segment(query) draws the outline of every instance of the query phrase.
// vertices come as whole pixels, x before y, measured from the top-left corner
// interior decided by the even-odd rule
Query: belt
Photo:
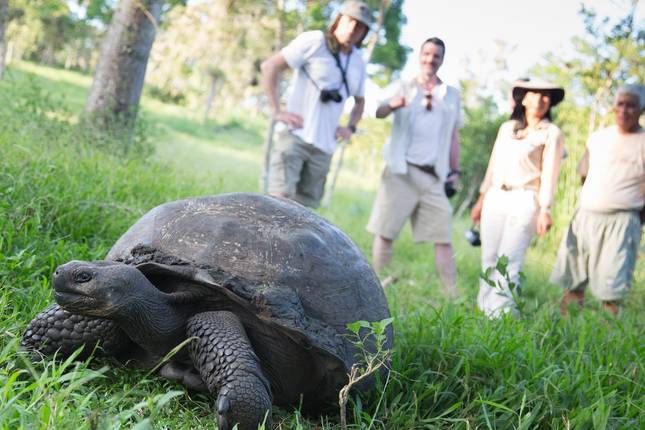
[[[499,188],[504,191],[523,190],[530,190],[535,191],[534,188],[529,187],[525,186],[513,186],[505,184],[502,184]]]
[[[419,165],[412,163],[408,162],[409,165],[417,168],[426,173],[431,175],[432,176],[436,179],[438,179],[438,176],[433,165]]]

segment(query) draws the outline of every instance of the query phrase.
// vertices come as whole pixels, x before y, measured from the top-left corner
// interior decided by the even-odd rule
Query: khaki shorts
[[[396,239],[408,218],[411,222],[413,239],[417,242],[431,242],[443,244],[451,244],[451,224],[452,208],[446,196],[443,183],[431,175],[413,166],[408,166],[408,173],[401,175],[392,173],[386,168],[383,172],[380,185],[368,224],[367,230],[373,234],[392,240]]]
[[[298,137],[288,132],[278,133],[270,155],[270,166],[268,182],[268,193],[285,193],[291,198],[304,205],[313,208],[318,208],[323,195],[325,184],[331,161],[332,155],[327,153],[304,141]]]
[[[622,300],[631,287],[641,236],[641,227],[639,213],[635,211],[627,211],[611,213],[598,213],[577,209],[561,243],[554,268],[551,275],[551,281],[561,286],[566,290],[582,291],[589,285],[593,295],[603,301]]]

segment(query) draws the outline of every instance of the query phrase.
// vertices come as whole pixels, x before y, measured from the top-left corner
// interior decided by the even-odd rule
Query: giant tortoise
[[[358,352],[348,337],[347,324],[358,320],[377,321],[390,317],[386,300],[376,275],[355,244],[342,231],[318,215],[292,201],[257,194],[235,193],[170,202],[156,207],[143,216],[116,242],[103,261],[72,261],[57,268],[53,276],[56,303],[36,316],[25,330],[22,345],[45,355],[68,355],[84,344],[84,350],[111,356],[128,365],[152,367],[178,345],[190,339],[160,370],[160,375],[180,382],[192,389],[207,391],[217,396],[215,404],[220,430],[231,429],[237,422],[240,429],[255,429],[274,403],[284,407],[302,406],[304,410],[317,410],[334,403]],[[388,327],[386,348],[392,347],[392,330]]]

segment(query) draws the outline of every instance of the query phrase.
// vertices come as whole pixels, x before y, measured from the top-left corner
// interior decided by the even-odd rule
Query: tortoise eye
[[[86,271],[79,271],[74,274],[74,281],[77,283],[84,283],[89,281],[92,279],[92,275],[90,272]]]

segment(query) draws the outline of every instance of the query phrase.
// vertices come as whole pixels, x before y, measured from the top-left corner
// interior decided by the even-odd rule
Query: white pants
[[[508,257],[507,272],[512,283],[519,285],[519,275],[525,254],[530,242],[536,231],[536,223],[538,211],[536,193],[531,190],[520,189],[505,191],[498,188],[492,188],[485,194],[481,217],[481,254],[483,271],[492,267],[490,278],[497,286],[493,287],[481,279],[477,302],[478,307],[490,317],[496,317],[505,312],[515,311],[515,304],[507,282],[495,268],[499,258],[503,255]]]

